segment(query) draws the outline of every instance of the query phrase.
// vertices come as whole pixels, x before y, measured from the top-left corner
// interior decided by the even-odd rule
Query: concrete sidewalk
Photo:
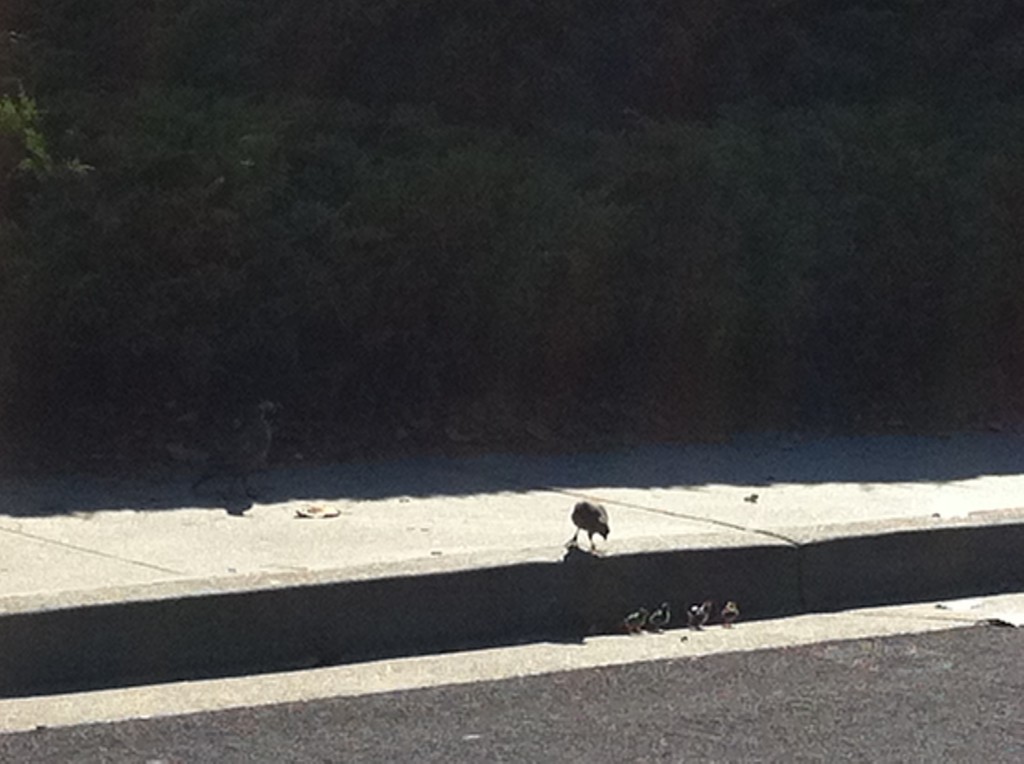
[[[192,475],[173,471],[138,479],[74,478],[0,481],[0,696],[340,663],[366,658],[613,631],[627,610],[668,600],[679,614],[692,601],[738,599],[747,618],[1024,589],[1024,437],[992,434],[937,438],[885,437],[803,440],[762,434],[722,445],[648,446],[601,454],[412,459],[396,462],[277,468],[252,479],[260,498],[251,506],[219,497],[227,485],[212,481],[198,497],[189,490]],[[565,552],[571,506],[582,497],[606,503],[612,531],[601,557]],[[303,520],[296,513],[316,506],[337,515]]]

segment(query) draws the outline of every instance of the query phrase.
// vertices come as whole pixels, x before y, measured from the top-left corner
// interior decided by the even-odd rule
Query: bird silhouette
[[[585,501],[581,501],[574,506],[571,518],[576,527],[576,532],[566,545],[567,547],[578,546],[578,537],[581,530],[587,532],[590,541],[591,551],[595,550],[594,534],[601,535],[606,541],[609,534],[608,513],[602,505]]]
[[[246,409],[243,415],[234,419],[219,431],[213,433],[205,470],[192,485],[192,490],[197,491],[200,486],[215,478],[228,478],[228,491],[233,491],[240,482],[247,496],[254,497],[248,484],[248,478],[251,473],[265,466],[272,440],[272,429],[267,417],[278,409],[275,403],[263,401]]]
[[[691,605],[688,611],[688,626],[693,629],[700,630],[708,623],[713,606],[713,601],[705,599],[704,603]]]
[[[633,634],[640,634],[648,621],[649,614],[646,608],[641,607],[637,610],[627,615],[623,621],[623,625],[628,633]]]
[[[664,602],[651,613],[648,619],[648,626],[655,631],[660,631],[668,626],[671,619],[670,607],[668,602]]]

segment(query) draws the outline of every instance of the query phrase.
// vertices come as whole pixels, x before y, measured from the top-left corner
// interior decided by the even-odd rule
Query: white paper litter
[[[1017,628],[1024,626],[1024,611],[1005,611],[986,618],[986,621],[994,625],[1007,626]]]
[[[970,598],[937,603],[936,608],[959,612],[980,608],[986,601],[982,598]]]
[[[981,598],[970,598],[937,603],[936,608],[957,612],[964,612],[975,611],[971,614],[977,618],[978,622],[1017,628],[1024,627],[1024,608],[1013,609],[1004,607],[1000,608],[997,603]]]

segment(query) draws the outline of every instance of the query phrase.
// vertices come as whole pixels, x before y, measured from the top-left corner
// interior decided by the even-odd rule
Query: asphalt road
[[[139,721],[46,730],[0,737],[0,762],[314,762],[405,761],[482,762],[754,760],[783,761],[822,760],[1024,762],[1024,630],[980,627],[905,637],[881,638],[628,665],[492,682]]]

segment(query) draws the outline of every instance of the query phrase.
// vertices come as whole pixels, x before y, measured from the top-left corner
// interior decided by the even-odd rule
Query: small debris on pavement
[[[953,611],[965,611],[980,608],[986,601],[982,598],[967,598],[953,601],[941,602],[935,606],[939,609],[943,609]]]
[[[307,507],[300,508],[295,511],[295,517],[302,519],[323,519],[336,517],[340,515],[340,510],[336,509],[330,509],[316,505],[311,505]]]
[[[966,598],[962,599],[937,603],[935,608],[957,612],[966,612],[973,611],[972,616],[979,623],[998,626],[1006,626],[1016,628],[1024,627],[1024,609],[996,609],[986,606],[990,602],[985,598]]]
[[[1019,611],[1015,612],[1006,611],[987,618],[984,622],[990,625],[1017,628],[1024,627],[1024,612]]]

